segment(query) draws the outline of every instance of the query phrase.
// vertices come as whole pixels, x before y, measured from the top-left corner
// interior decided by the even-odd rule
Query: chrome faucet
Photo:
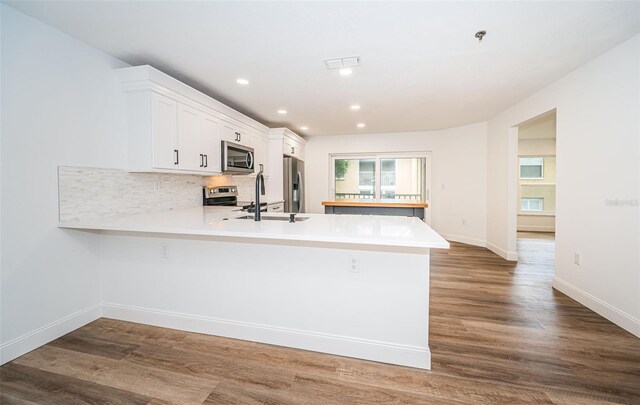
[[[265,195],[265,186],[263,172],[263,166],[261,163],[259,172],[256,176],[255,193],[255,204],[254,221],[261,221],[261,214],[260,195]]]

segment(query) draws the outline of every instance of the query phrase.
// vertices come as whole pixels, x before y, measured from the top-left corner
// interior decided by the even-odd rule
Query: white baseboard
[[[509,252],[489,242],[486,242],[486,247],[493,252],[505,259],[509,261],[517,261],[518,259],[518,255],[517,251],[511,251]]]
[[[555,226],[551,226],[531,225],[522,225],[518,226],[517,231],[532,232],[555,232]]]
[[[86,308],[40,328],[0,345],[0,365],[8,362],[31,351],[56,339],[97,319],[102,316],[102,309],[100,303],[96,305]]]
[[[363,359],[425,369],[431,369],[431,354],[428,347],[411,346],[315,332],[221,319],[150,309],[134,307],[110,303],[103,303],[103,316],[109,318],[187,331],[284,346]]]
[[[471,238],[463,236],[458,235],[448,234],[441,233],[440,235],[447,240],[455,242],[463,243],[475,246],[486,247],[486,243],[485,240],[475,238]]]
[[[632,316],[616,308],[583,290],[555,276],[553,280],[553,288],[561,292],[614,323],[624,329],[640,338],[640,321]]]

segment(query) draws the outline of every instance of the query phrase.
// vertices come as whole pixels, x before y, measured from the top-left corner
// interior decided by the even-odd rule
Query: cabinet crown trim
[[[144,91],[153,91],[172,98],[185,98],[181,100],[177,100],[191,105],[195,108],[204,107],[219,115],[221,119],[236,121],[248,127],[263,133],[267,133],[270,129],[263,124],[241,113],[159,70],[149,65],[138,66],[115,69],[115,72],[122,85],[123,91],[127,92]],[[198,106],[192,104],[197,102]]]
[[[287,128],[273,128],[269,130],[269,139],[283,139],[287,137],[296,141],[304,145],[307,141],[302,137]]]

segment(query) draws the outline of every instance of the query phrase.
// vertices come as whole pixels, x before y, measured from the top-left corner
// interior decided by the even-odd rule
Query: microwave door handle
[[[253,156],[252,152],[247,152],[246,159],[247,168],[250,169],[253,167]]]

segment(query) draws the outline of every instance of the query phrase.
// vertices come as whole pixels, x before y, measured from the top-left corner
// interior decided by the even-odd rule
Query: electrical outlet
[[[160,182],[159,180],[155,180],[153,184],[154,188],[155,193],[160,191]]]
[[[163,241],[160,245],[160,257],[164,259],[168,259],[170,255],[168,243],[164,242]]]
[[[462,225],[465,226],[466,226],[466,219],[462,219]]]
[[[579,253],[574,253],[574,264],[580,266],[581,264],[581,254]]]
[[[358,273],[360,269],[359,266],[359,261],[357,258],[353,257],[350,260],[350,267],[349,271],[356,273]]]

